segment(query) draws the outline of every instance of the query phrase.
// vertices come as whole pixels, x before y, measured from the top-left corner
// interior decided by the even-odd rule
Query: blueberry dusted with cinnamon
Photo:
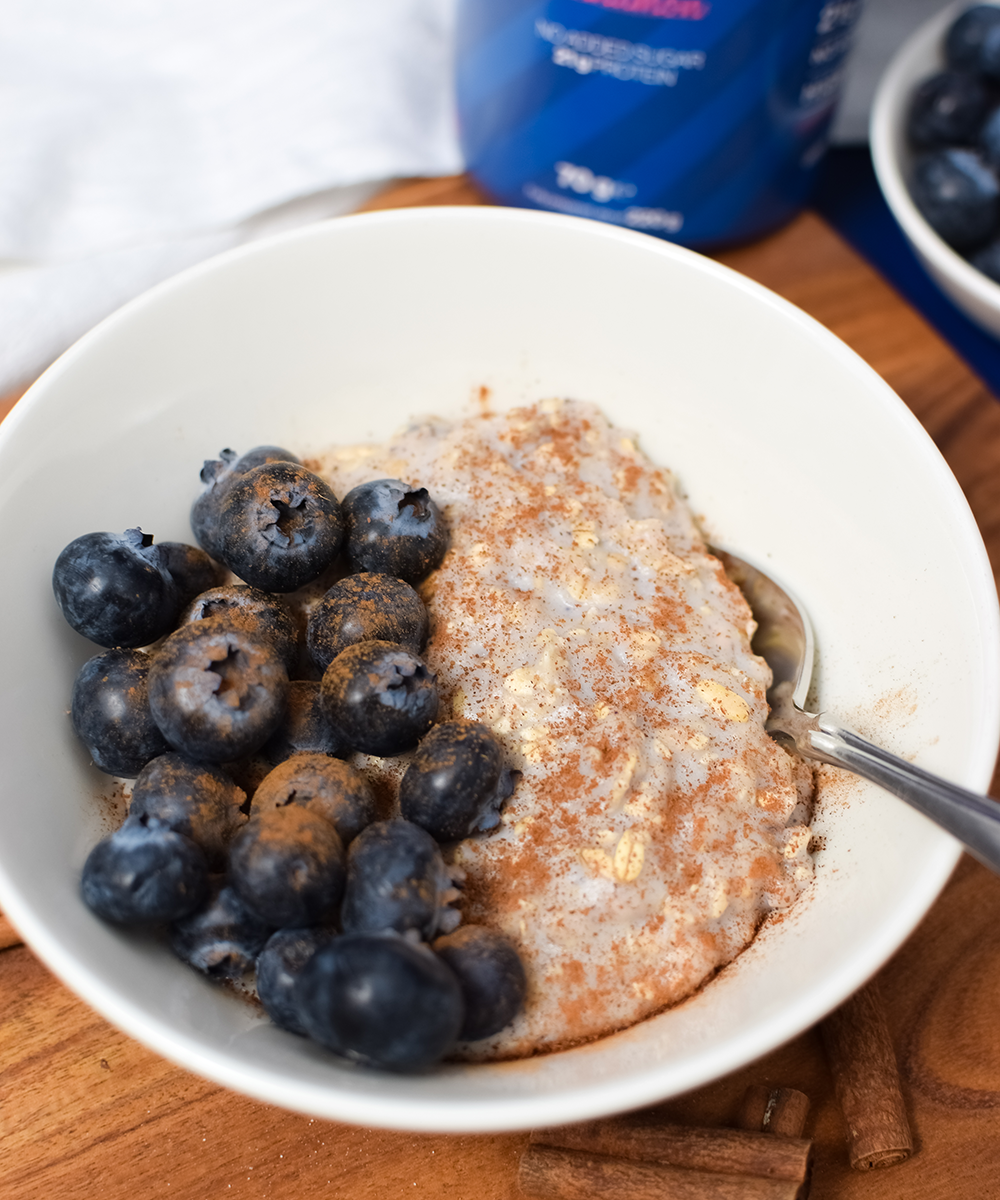
[[[465,1018],[460,1034],[461,1040],[477,1040],[493,1035],[505,1027],[522,1010],[527,990],[527,981],[523,965],[515,948],[499,931],[481,925],[463,925],[451,933],[435,939],[433,949],[455,974],[462,990],[465,1006]]]
[[[399,645],[415,654],[420,654],[426,642],[429,623],[427,609],[417,592],[407,582],[386,574],[361,572],[342,579],[331,587],[311,612],[307,628],[307,645],[313,662],[322,671],[348,646],[364,640],[380,640]]]
[[[347,935],[337,938],[314,954],[300,974],[294,993],[297,1016],[309,1036],[333,1052],[358,1062],[400,1071],[421,1070],[441,1060],[454,1047],[465,1016],[460,986],[448,966],[428,949],[395,936]]]
[[[231,472],[234,477],[241,475],[259,466],[279,462],[285,462],[301,466],[301,460],[285,448],[275,445],[266,444],[255,447],[239,456],[232,464]]]
[[[221,769],[208,763],[195,761],[175,752],[166,752],[146,763],[134,782],[129,805],[129,814],[155,817],[200,845],[213,869],[223,869],[228,843],[246,821],[246,794]]]
[[[159,542],[155,546],[161,565],[173,581],[177,589],[181,606],[186,605],[202,592],[221,585],[225,576],[225,570],[200,547],[178,542]]]
[[[266,809],[252,819],[233,841],[230,852],[229,880],[245,904],[263,921],[274,928],[320,924],[334,920],[344,887],[345,858],[342,841],[330,821],[304,807],[290,804],[283,807]]]
[[[98,843],[90,852],[83,868],[81,890],[84,901],[99,917],[123,925],[153,925],[173,921],[189,914],[199,907],[208,890],[208,869],[204,854],[194,842],[169,828],[167,824],[153,817],[129,816],[118,830]]]
[[[254,753],[268,740],[282,719],[288,687],[287,672],[275,648],[242,632],[208,620],[180,627],[162,644],[149,674],[149,699],[153,717],[170,746],[193,759],[217,763],[234,761]]]
[[[421,741],[400,783],[399,802],[402,816],[425,829],[440,842],[456,840],[493,828],[499,823],[501,806],[513,791],[512,772],[504,766],[502,745],[490,728],[482,723],[464,719],[458,719],[437,724]]]
[[[322,754],[344,758],[351,750],[348,740],[330,721],[323,705],[320,681],[311,680],[291,680],[285,713],[278,727],[261,749],[260,755],[274,767],[295,755],[302,754]]]
[[[73,686],[71,714],[74,729],[86,746],[95,765],[101,770],[111,775],[130,778],[139,774],[149,761],[167,751],[167,744],[151,712],[148,695],[148,679],[152,656],[140,650],[111,649],[88,660],[79,671]]]
[[[229,627],[240,630],[255,638],[272,644],[290,672],[298,660],[298,645],[296,624],[286,605],[279,597],[245,584],[229,584],[211,588],[195,596],[181,614],[180,625],[217,619]]]
[[[247,908],[233,889],[217,877],[212,883],[207,899],[196,911],[172,923],[169,937],[171,948],[181,960],[210,977],[220,979],[238,979],[251,970],[271,933],[271,928]]]
[[[332,661],[322,679],[323,703],[329,719],[342,733],[356,751],[379,756],[393,756],[412,748],[430,728],[437,714],[439,700],[435,676],[420,658],[399,646],[384,641],[363,641],[349,647]]]
[[[415,932],[421,939],[429,940],[439,932],[452,930],[460,919],[460,913],[450,905],[459,897],[437,844],[425,830],[405,820],[390,820],[373,823],[354,840],[348,854],[347,880],[341,913],[342,928],[347,932]]]
[[[292,756],[271,771],[260,783],[254,795],[253,811],[256,816],[270,808],[280,808],[293,803],[307,808],[331,822],[346,847],[367,826],[374,821],[376,814],[376,801],[370,785],[364,775],[350,764],[323,754],[302,753]]]
[[[343,509],[346,525],[346,555],[354,571],[384,573],[415,584],[441,563],[450,541],[445,517],[424,487],[413,488],[397,479],[381,479],[355,487],[343,499]]]
[[[219,526],[222,500],[226,489],[232,480],[231,468],[238,455],[234,450],[228,448],[221,450],[219,459],[205,461],[199,475],[204,488],[193,503],[190,515],[191,528],[198,543],[212,558],[219,559],[221,550],[221,532]]]
[[[221,532],[219,524],[223,501],[230,485],[242,474],[256,466],[278,461],[299,463],[299,459],[282,447],[266,445],[256,447],[240,457],[233,449],[223,449],[218,460],[206,460],[199,475],[204,488],[193,504],[190,517],[192,529],[199,544],[211,557],[221,560]]]
[[[325,481],[302,466],[285,461],[259,465],[240,475],[225,491],[219,521],[221,536],[220,559],[244,581],[265,591],[292,592],[317,578],[336,558],[343,536],[343,521],[339,502]]]
[[[121,534],[98,532],[82,535],[67,545],[57,557],[52,576],[53,591],[64,617],[74,630],[100,646],[134,648],[150,644],[172,630],[182,603],[176,585],[166,569],[151,536],[134,527]]]

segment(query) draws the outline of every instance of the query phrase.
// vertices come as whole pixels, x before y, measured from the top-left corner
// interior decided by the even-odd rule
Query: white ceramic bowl
[[[958,0],[916,29],[898,50],[882,77],[873,102],[870,123],[870,146],[875,174],[887,204],[924,267],[956,305],[988,333],[1000,338],[1000,285],[975,268],[945,242],[924,219],[911,198],[907,186],[914,158],[904,131],[913,90],[922,81],[944,68],[943,39],[948,26],[970,5],[969,0]]]
[[[332,443],[380,438],[415,414],[463,412],[481,384],[503,405],[562,395],[595,401],[616,421],[639,432],[647,453],[675,469],[710,535],[774,568],[808,604],[818,633],[820,697],[828,709],[921,764],[976,790],[988,786],[1000,736],[998,612],[993,580],[977,528],[954,478],[922,428],[887,385],[833,335],[780,298],[708,259],[647,236],[577,219],[521,209],[415,209],[345,218],[223,256],[160,286],[114,315],[67,352],[28,393],[0,429],[0,504],[7,583],[0,651],[6,665],[0,694],[0,904],[48,967],[109,1020],[173,1061],[262,1100],[351,1123],[423,1130],[499,1130],[587,1118],[675,1095],[738,1068],[808,1027],[864,982],[903,941],[935,898],[957,859],[957,844],[901,803],[865,784],[832,782],[821,791],[815,830],[824,838],[815,887],[790,919],[764,932],[735,964],[684,1005],[586,1048],[512,1064],[446,1067],[416,1079],[355,1069],[279,1029],[148,941],[102,924],[77,897],[79,867],[104,828],[100,798],[109,788],[71,732],[66,710],[75,671],[95,649],[65,626],[50,594],[50,569],[61,546],[84,531],[141,526],[159,539],[188,539],[187,515],[201,462],[221,449],[276,441],[306,454]]]

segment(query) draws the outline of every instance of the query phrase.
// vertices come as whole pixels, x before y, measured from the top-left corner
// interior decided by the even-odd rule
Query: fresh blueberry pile
[[[943,45],[946,68],[922,82],[912,94],[905,133],[915,156],[909,187],[914,203],[939,236],[983,273],[1000,283],[1000,7],[984,4],[966,9],[947,29]]]
[[[494,732],[473,720],[438,721],[437,679],[420,656],[428,635],[428,613],[414,585],[440,564],[449,542],[446,521],[427,491],[395,480],[377,480],[353,490],[341,505],[326,483],[280,446],[266,446],[206,463],[190,519],[198,546],[155,542],[139,529],[82,535],[61,551],[52,574],[55,597],[69,625],[102,648],[78,673],[72,696],[72,725],[101,771],[134,780],[127,819],[93,848],[82,870],[81,894],[94,913],[115,924],[161,930],[177,957],[214,979],[241,979],[254,970],[258,997],[273,1021],[353,1061],[394,1070],[424,1069],[447,1056],[458,1042],[499,1033],[523,1005],[527,979],[517,953],[501,933],[460,921],[461,874],[446,865],[447,846],[495,827],[515,781]],[[413,751],[389,820],[362,769],[346,760],[354,753],[386,757]],[[299,591],[331,581],[319,601]]]

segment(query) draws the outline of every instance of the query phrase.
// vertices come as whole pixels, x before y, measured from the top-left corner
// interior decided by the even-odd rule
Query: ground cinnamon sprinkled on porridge
[[[431,637],[424,657],[438,676],[443,713],[485,721],[507,746],[509,765],[523,773],[495,832],[459,843],[452,858],[467,873],[463,917],[501,928],[517,945],[529,977],[525,1012],[500,1034],[468,1048],[467,1057],[502,1058],[555,1049],[617,1030],[684,998],[747,945],[767,913],[790,905],[813,877],[807,824],[810,777],[764,733],[768,668],[750,652],[751,616],[745,601],[710,555],[668,472],[645,459],[632,437],[611,426],[594,406],[574,402],[547,402],[498,414],[483,413],[455,423],[432,420],[414,426],[386,446],[334,450],[319,465],[338,495],[369,479],[391,476],[428,489],[449,517],[453,540],[442,565],[420,588],[431,613]]]

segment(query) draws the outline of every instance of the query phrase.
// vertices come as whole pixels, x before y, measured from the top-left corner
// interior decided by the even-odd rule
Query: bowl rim
[[[900,150],[904,145],[904,124],[911,88],[927,75],[915,76],[916,67],[959,14],[970,7],[968,0],[952,0],[951,4],[915,29],[896,51],[880,79],[872,104],[869,122],[869,140],[874,173],[892,214],[920,255],[936,270],[970,293],[986,308],[1000,312],[1000,285],[978,270],[940,237],[922,215],[910,196],[900,158]]]
[[[354,215],[288,232],[226,252],[166,280],[105,319],[65,353],[28,391],[24,417],[45,392],[44,380],[58,378],[95,341],[162,295],[187,287],[191,280],[233,259],[268,253],[275,244],[325,236],[326,226],[344,230],[348,223],[407,223],[450,220],[571,225],[592,236],[621,240],[665,257],[696,262],[698,270],[754,297],[864,370],[866,377],[898,405],[898,414],[923,435],[939,469],[968,515],[967,540],[976,551],[978,568],[990,567],[975,521],[953,476],[912,412],[864,360],[831,331],[789,301],[729,267],[690,250],[646,235],[568,216],[515,209],[456,206],[452,208],[404,209]],[[390,1102],[378,1095],[367,1101],[332,1085],[326,1090],[341,1096],[340,1105],[328,1105],[323,1113],[296,1100],[294,1081],[263,1089],[248,1072],[219,1053],[213,1057],[179,1031],[167,1029],[162,1037],[152,1036],[148,1024],[124,1019],[128,1009],[105,980],[84,966],[90,986],[80,989],[80,971],[73,972],[73,989],[130,1035],[174,1062],[260,1099],[336,1120],[365,1121],[382,1127],[425,1131],[490,1132],[518,1129],[545,1122],[546,1108],[556,1101],[551,1095],[493,1098],[486,1104],[460,1111],[455,1102],[431,1101],[425,1113],[408,1111],[404,1120],[389,1113]],[[877,947],[830,982],[821,1004],[802,1002],[790,1021],[788,1011],[755,1034],[752,1055],[745,1047],[739,1064],[719,1064],[712,1052],[698,1056],[703,1065],[665,1093],[658,1073],[595,1085],[574,1098],[559,1097],[567,1113],[559,1120],[577,1120],[656,1101],[714,1080],[778,1046],[816,1022],[878,969],[917,925],[939,893],[962,851],[942,832],[927,880],[926,902],[887,927]],[[1000,610],[994,606],[981,616],[993,648],[1000,646]],[[55,942],[29,915],[25,925],[40,933],[40,955],[47,963]],[[1000,741],[1000,678],[993,685],[995,741]],[[0,451],[21,424],[0,424]],[[7,886],[0,871],[0,894]],[[53,967],[54,972],[65,980],[64,971]]]

